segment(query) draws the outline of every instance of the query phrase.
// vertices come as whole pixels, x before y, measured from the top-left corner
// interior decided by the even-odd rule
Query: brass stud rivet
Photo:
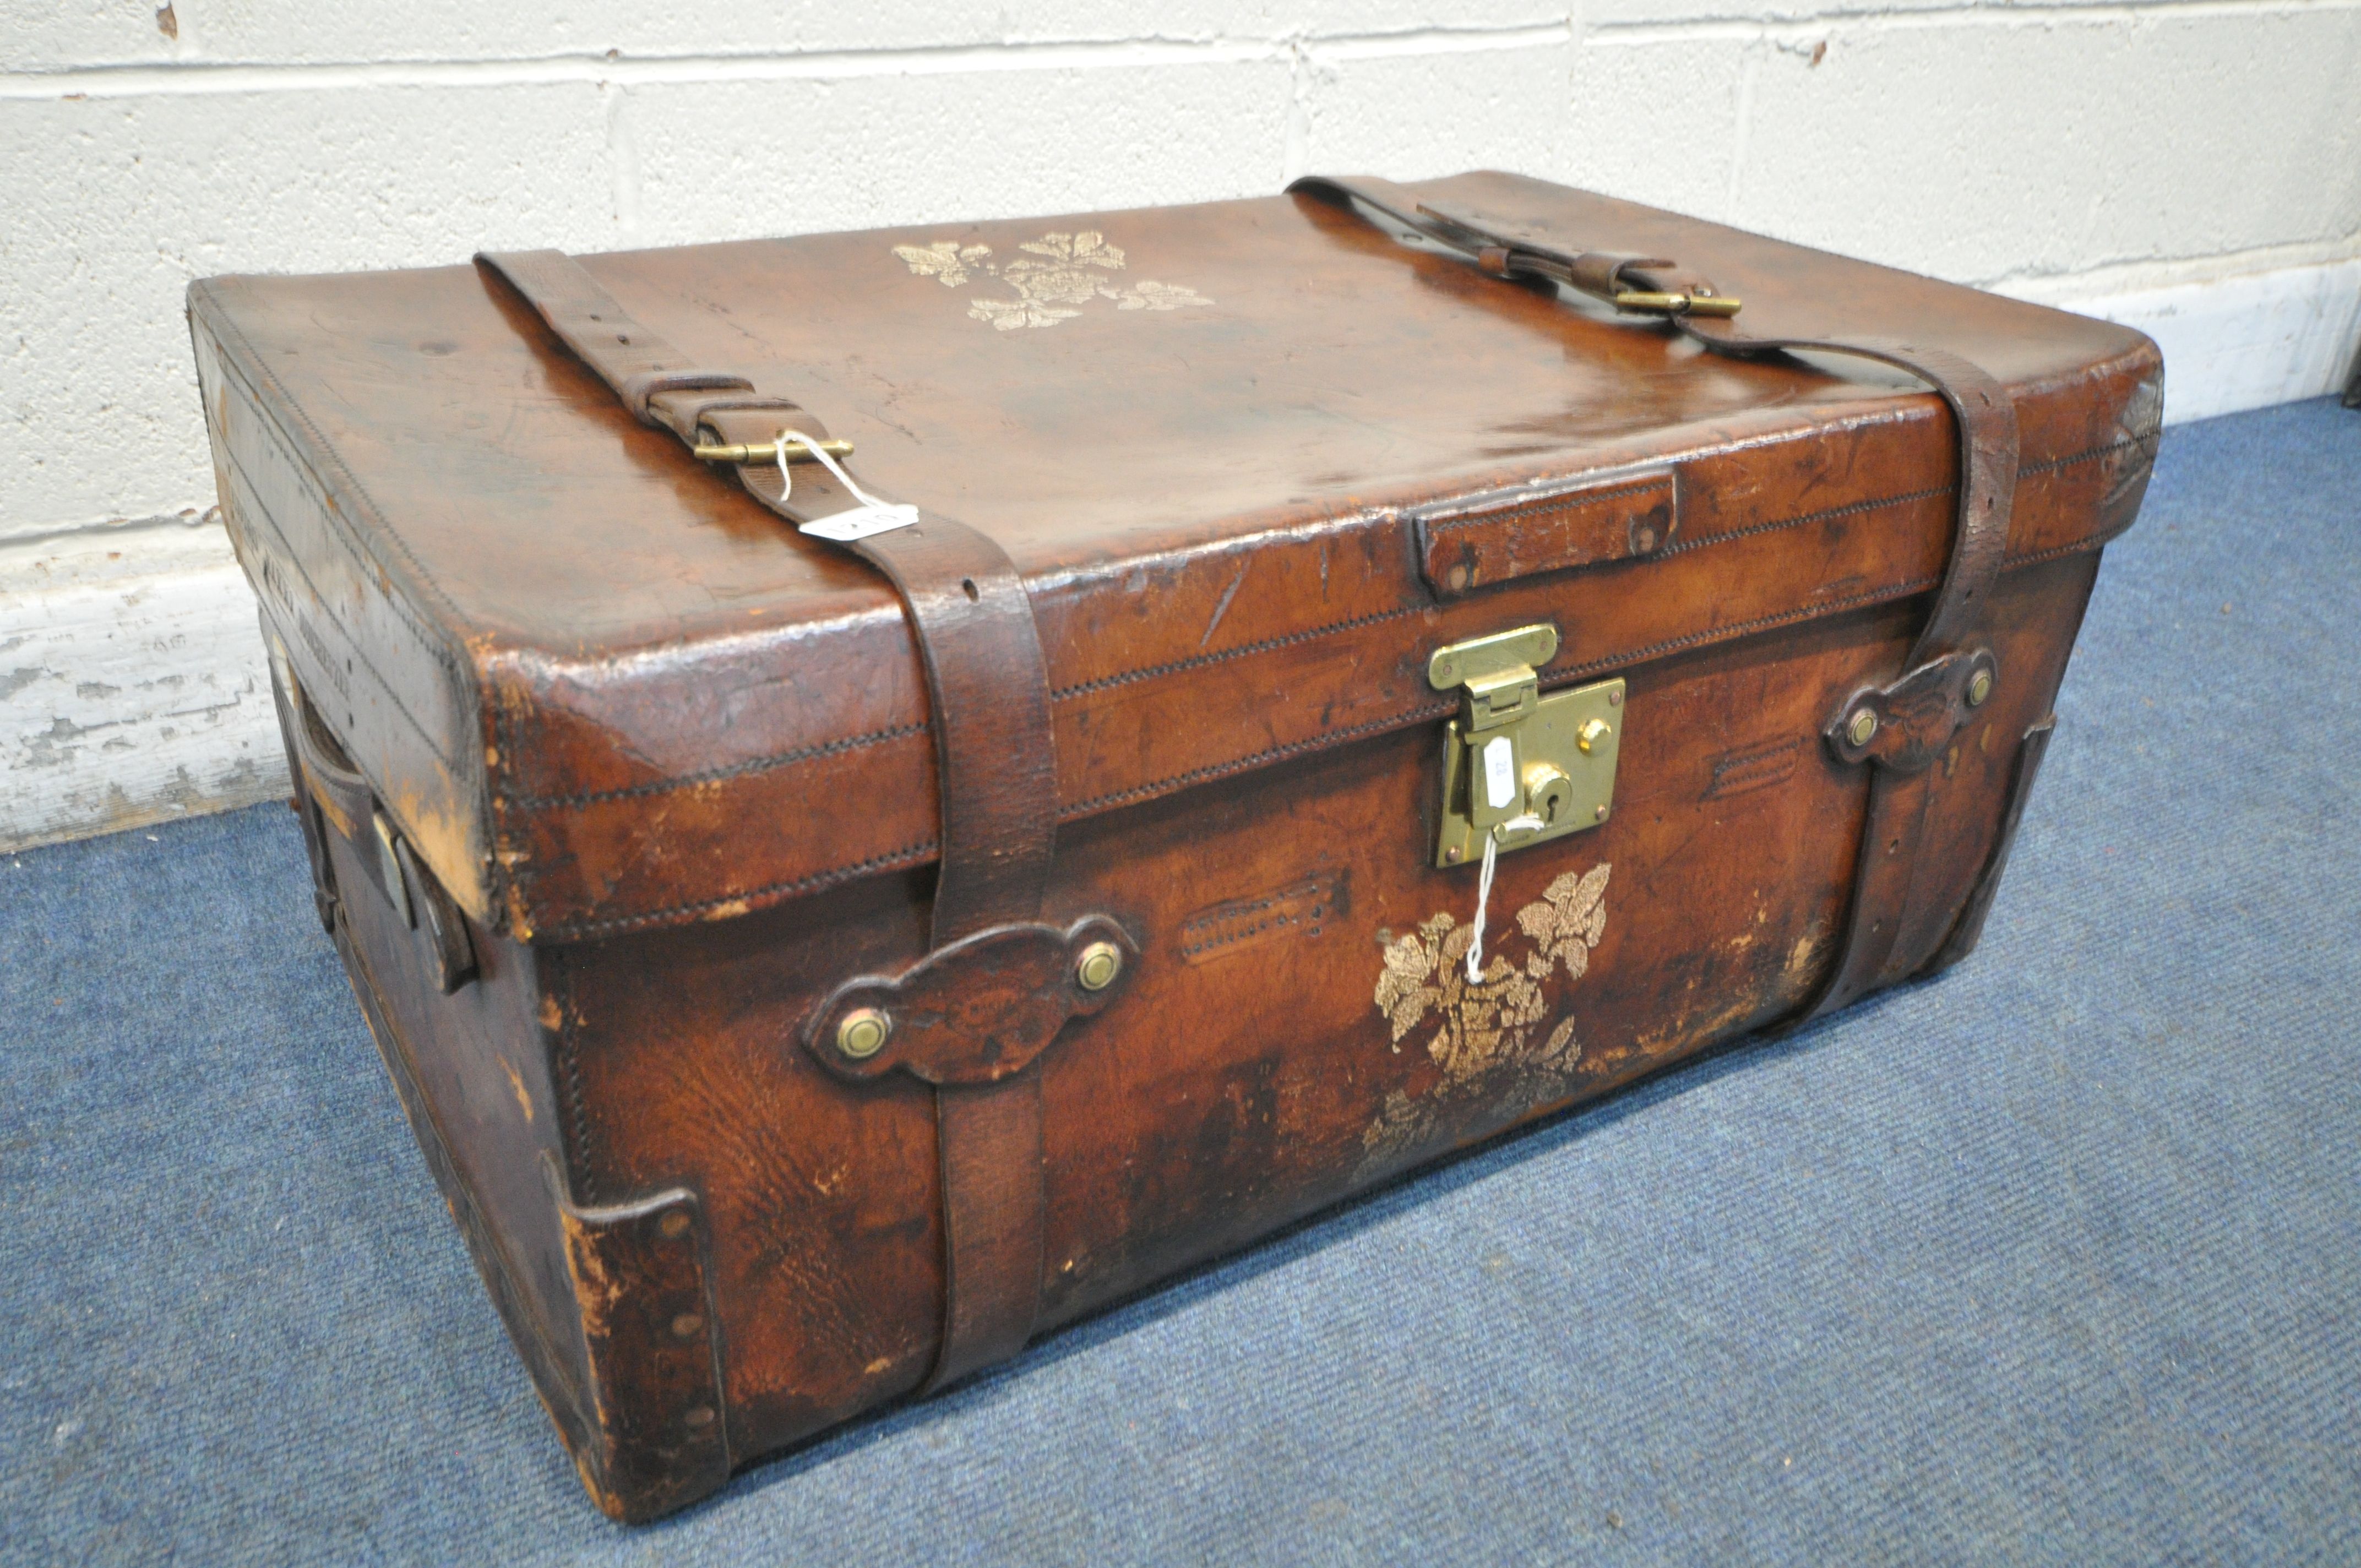
[[[709,1407],[701,1405],[688,1409],[684,1418],[685,1424],[694,1430],[700,1430],[711,1426],[715,1420],[715,1411]]]
[[[1857,712],[1849,722],[1846,732],[1850,744],[1857,748],[1866,746],[1875,738],[1879,726],[1878,718],[1872,710],[1864,707]]]
[[[675,1316],[670,1328],[676,1338],[688,1339],[695,1336],[701,1331],[703,1324],[701,1315],[691,1312],[685,1312]]]
[[[1621,689],[1609,690],[1607,700],[1611,707],[1620,706],[1623,700],[1623,693]]]
[[[1109,941],[1095,941],[1085,947],[1078,959],[1075,971],[1078,983],[1086,991],[1095,992],[1104,990],[1115,981],[1121,970],[1123,960],[1121,950]]]
[[[884,1047],[891,1030],[891,1019],[880,1009],[863,1007],[852,1010],[842,1018],[836,1032],[836,1043],[839,1049],[847,1058],[857,1060],[869,1058]]]
[[[1966,701],[1970,707],[1980,707],[1990,696],[1994,684],[1992,672],[1988,669],[1979,669],[1972,676],[1967,689]]]
[[[674,1211],[664,1214],[658,1225],[663,1235],[668,1238],[676,1239],[686,1234],[690,1230],[691,1221],[686,1212]]]
[[[1446,850],[1445,858],[1447,861],[1456,863],[1463,858],[1462,850],[1455,845]]]
[[[1609,807],[1603,803],[1596,806],[1594,815],[1596,820],[1604,821],[1609,814]]]

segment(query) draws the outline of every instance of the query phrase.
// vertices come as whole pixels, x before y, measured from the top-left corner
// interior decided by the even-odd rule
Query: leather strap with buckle
[[[1968,874],[1932,871],[1919,853],[1938,816],[1982,811],[1970,789],[1945,790],[1934,762],[2000,681],[1986,609],[2005,549],[2018,463],[2018,422],[2008,392],[1993,375],[1956,353],[1923,343],[1872,336],[1753,335],[1735,325],[1743,302],[1672,259],[1620,252],[1575,250],[1452,207],[1422,202],[1413,192],[1382,180],[1311,176],[1294,181],[1288,190],[1354,205],[1381,227],[1388,221],[1498,277],[1534,276],[1561,283],[1628,312],[1657,318],[1710,352],[1740,358],[1800,349],[1868,358],[1927,381],[1953,412],[1960,446],[1959,502],[1949,560],[1926,623],[1894,679],[1849,696],[1825,727],[1823,740],[1837,762],[1872,769],[1869,806],[1839,953],[1825,980],[1790,1027],[1841,1007],[1867,992],[1955,959],[1965,948],[1951,938],[1962,923],[1930,921],[1930,913],[1985,897],[1983,858],[1960,861]]]
[[[1027,592],[1005,551],[983,532],[942,515],[873,503],[851,510],[903,514],[876,532],[826,532],[853,488],[821,474],[790,482],[785,466],[851,452],[792,400],[761,394],[746,378],[696,370],[687,356],[633,319],[577,261],[547,250],[478,257],[529,302],[565,345],[607,382],[636,419],[674,431],[699,459],[732,466],[743,488],[773,510],[867,560],[887,576],[904,603],[926,674],[940,785],[941,827],[929,954],[901,975],[849,981],[803,1030],[803,1044],[840,1078],[857,1081],[895,1065],[934,1087],[943,1197],[944,1274],[942,1331],[930,1390],[1017,1352],[1030,1336],[1037,1318],[1043,1269],[1046,1200],[1038,1053],[1070,1017],[1103,1007],[1126,972],[1129,938],[1102,916],[1069,931],[1040,922],[1056,828],[1057,784],[1047,670]],[[888,1044],[896,1020],[879,1002],[912,986],[963,997],[958,1037]],[[848,1011],[844,997],[855,992],[872,1005]]]

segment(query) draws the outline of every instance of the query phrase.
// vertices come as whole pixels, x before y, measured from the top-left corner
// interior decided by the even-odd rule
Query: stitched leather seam
[[[1229,762],[1207,765],[1158,781],[1076,804],[1060,810],[1060,820],[1066,821],[1088,816],[1104,808],[1226,776],[1295,754],[1327,749],[1333,745],[1455,711],[1455,703],[1426,704],[1403,713],[1275,747]]]
[[[1437,703],[1276,747],[1226,762],[1209,765],[1060,808],[1060,822],[1080,819],[1105,809],[1245,772],[1281,760],[1452,713],[1454,704]],[[1938,587],[1940,576],[1927,576],[1839,600],[1717,628],[1569,667],[1543,680],[1543,688],[1554,689],[1603,671],[1627,667],[1701,643],[1735,639],[1784,625],[1872,605],[1900,600]],[[546,936],[555,941],[648,926],[728,904],[811,892],[874,872],[916,865],[937,850],[937,841],[930,840],[830,870],[722,897],[675,905],[639,915],[554,928]],[[2029,565],[2091,546],[2086,543],[2004,559],[2004,567]]]
[[[1591,674],[1625,667],[1705,642],[1718,641],[1872,604],[1901,599],[1938,587],[1940,577],[1929,576],[1817,606],[1809,606],[1746,622],[1712,629],[1568,668],[1559,678],[1542,683],[1546,688]]]
[[[2109,455],[2123,449],[2156,441],[2161,436],[2161,425],[2077,454],[2023,466],[2019,470],[2019,478],[2056,470]]]
[[[747,890],[721,897],[675,905],[643,914],[555,927],[544,934],[549,940],[568,940],[603,935],[659,923],[679,916],[715,909],[726,905],[796,895],[814,891],[875,872],[894,870],[921,863],[939,850],[939,840],[929,839],[917,844],[824,872]]]
[[[1471,515],[1445,520],[1422,519],[1431,532],[1439,533],[1467,527],[1507,521],[1544,513],[1563,511],[1587,505],[1671,488],[1669,473],[1653,481],[1599,490],[1571,490],[1556,496],[1497,509],[1477,510]]]
[[[726,766],[625,787],[580,794],[541,796],[507,796],[511,805],[527,810],[577,806],[649,795],[743,776],[928,732],[927,722],[912,722],[852,737],[814,744]]]
[[[1372,625],[1422,612],[1428,607],[1418,605],[1373,613],[1222,651],[1099,678],[1071,686],[1052,689],[1052,700],[1062,701],[1143,680],[1178,673],[1302,642],[1337,632]]]
[[[580,1043],[576,1025],[572,979],[560,959],[551,957],[552,995],[557,998],[559,1010],[559,1047],[563,1062],[558,1080],[566,1100],[565,1123],[571,1134],[573,1166],[586,1204],[597,1204],[596,1176],[591,1160],[591,1135],[586,1097],[581,1087]]]
[[[1351,619],[1226,650],[1126,672],[1052,690],[1052,700],[1063,701],[1143,680],[1182,672],[1416,613],[1422,607],[1410,607]],[[1864,500],[1710,535],[1675,541],[1653,554],[1657,559],[1713,544],[1809,523],[1955,493],[1957,486],[1948,485]],[[2020,468],[2020,477],[2093,460],[2149,437],[2136,437]],[[1467,521],[1493,521],[1507,514],[1495,513]],[[1431,524],[1437,530],[1466,523]],[[1605,494],[1580,499],[1607,499]]]
[[[2113,533],[2073,542],[2030,554],[2004,558],[2004,567],[2028,565],[2102,548],[2125,531],[2119,529]]]
[[[1883,498],[1869,499],[1713,534],[1675,541],[1655,553],[1659,556],[1668,556],[1718,543],[1805,525],[1822,521],[1916,502],[1954,493],[1956,487],[1949,485]]]

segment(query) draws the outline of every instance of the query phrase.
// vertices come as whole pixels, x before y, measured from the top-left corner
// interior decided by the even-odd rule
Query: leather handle
[[[318,716],[308,696],[290,674],[285,696],[291,712],[287,734],[309,794],[329,824],[347,840],[360,846],[366,841],[376,803],[372,788]]]

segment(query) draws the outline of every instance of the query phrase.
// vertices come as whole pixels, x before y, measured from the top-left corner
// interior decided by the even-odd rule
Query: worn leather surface
[[[1663,655],[1631,669],[1615,815],[1598,829],[1500,859],[1488,943],[1520,967],[1538,952],[1519,918],[1563,879],[1606,871],[1603,926],[1578,980],[1554,967],[1534,1023],[1482,1038],[1433,1005],[1400,1037],[1376,1000],[1391,946],[1444,918],[1462,927],[1473,913],[1475,872],[1430,866],[1435,734],[1396,730],[1068,826],[1045,905],[1053,921],[1109,910],[1142,944],[1121,1006],[1075,1019],[1037,1066],[1044,1139],[1040,1322],[1067,1322],[1514,1122],[1598,1095],[1795,1011],[1831,962],[1858,854],[1868,780],[1818,741],[1829,705],[1907,653],[1921,615],[1905,602]],[[803,1026],[848,971],[895,973],[928,948],[926,870],[873,877],[743,917],[563,945],[480,938],[502,1010],[478,1014],[480,983],[437,995],[420,934],[401,927],[342,849],[355,919],[469,1150],[468,1180],[539,1201],[501,1222],[541,1247],[555,1223],[530,1158],[536,1139],[563,1137],[578,1202],[610,1206],[679,1186],[697,1192],[708,1235],[730,1453],[740,1464],[925,1385],[939,1364],[946,1182],[934,1091],[905,1072],[851,1087],[804,1045]],[[2081,551],[2003,576],[1996,652],[2013,676],[1960,736],[1954,778],[2000,801],[2018,778],[2017,739],[2048,713],[2098,561]],[[528,1119],[514,1100],[506,1062],[553,1096]],[[571,1301],[559,1251],[556,1305]]]
[[[1559,683],[1677,646],[1920,593],[1943,568],[1957,461],[1946,411],[1914,383],[1870,366],[1703,357],[1663,328],[1401,247],[1350,212],[1306,196],[1119,214],[933,227],[582,258],[599,284],[699,364],[795,400],[855,445],[863,483],[957,517],[1003,545],[1031,598],[1048,665],[1060,820],[1070,822],[1322,747],[1430,720],[1434,702],[1408,648],[1554,615],[1565,622]],[[249,496],[255,570],[322,646],[290,638],[307,680],[348,685],[356,749],[445,886],[478,916],[563,940],[753,908],[935,858],[938,817],[926,677],[892,589],[832,547],[795,536],[729,477],[686,459],[673,433],[642,423],[498,280],[467,268],[321,279],[212,280],[192,296],[227,494]],[[2102,498],[2140,471],[2155,424],[2133,416],[2157,360],[2138,334],[1523,179],[1478,174],[1412,188],[1545,234],[1633,236],[1621,247],[1705,270],[1797,337],[1916,334],[1991,369],[2017,405],[2023,457],[2007,553],[2016,562],[2095,542]],[[1531,576],[1439,606],[1411,555],[1409,508],[1536,480],[1570,480],[1654,465],[1678,475],[1682,537],[1647,559]],[[1026,241],[1094,225],[1126,252],[1124,272],[1190,286],[1212,303],[1157,313],[1098,306],[1047,327],[1002,333],[966,313],[980,291],[911,274],[892,249],[951,237],[1011,258]],[[1173,724],[1175,712],[1253,717]]]
[[[1598,563],[1646,556],[1675,542],[1678,527],[1676,475],[1670,469],[1653,469],[1567,484],[1528,485],[1410,509],[1418,530],[1422,573],[1431,592],[1451,599],[1530,576],[1561,572]]]
[[[1955,512],[1945,565],[1916,642],[1890,680],[1854,695],[1839,707],[1825,734],[1839,761],[1876,768],[1846,939],[1820,990],[1798,1022],[1840,1008],[1869,990],[1913,972],[1935,955],[1931,947],[1897,948],[1898,933],[1929,910],[1956,911],[1969,896],[1980,861],[1939,860],[1923,853],[1931,817],[1947,813],[1999,838],[2000,806],[1971,790],[1953,790],[1922,773],[1968,720],[1967,683],[1998,678],[1988,643],[1990,598],[2005,554],[2019,462],[2018,420],[2011,393],[1986,368],[1949,348],[1907,337],[1789,330],[1774,316],[1766,329],[1759,308],[1748,321],[1681,308],[1665,314],[1664,324],[1719,355],[1745,357],[1812,350],[1888,364],[1929,383],[1950,409],[1959,449]],[[1623,292],[1708,300],[1736,293],[1673,258],[1569,248],[1465,206],[1423,203],[1403,188],[1376,180],[1309,177],[1290,187],[1357,204],[1399,232],[1472,253],[1481,269],[1504,278],[1526,276],[1562,282],[1615,304]],[[1878,734],[1857,742],[1848,737],[1849,720],[1865,713],[1882,721]],[[1470,580],[1478,565],[1471,554],[1457,575]]]
[[[840,545],[880,569],[902,598],[927,679],[941,824],[935,850],[939,872],[933,918],[938,947],[1038,914],[1057,828],[1054,748],[1043,662],[1029,600],[1006,554],[988,535],[950,519],[928,515],[920,523]],[[791,431],[821,441],[829,435],[818,417],[784,398],[763,395],[744,376],[697,369],[690,356],[628,313],[577,261],[558,251],[488,253],[478,258],[503,277],[583,364],[601,378],[637,419],[671,429],[688,447],[708,441],[756,446]],[[832,515],[853,504],[827,472],[815,466],[792,492],[774,463],[731,466],[747,491],[794,523]]]
[[[2029,776],[2024,740],[2048,715],[2103,541],[2131,523],[2154,445],[2156,353],[2139,335],[1518,179],[1472,175],[1417,188],[1433,201],[1701,269],[1800,336],[1876,331],[1969,356],[2005,387],[2020,420],[2015,502],[1984,615],[1998,689],[1915,773],[1850,762],[1822,739],[1832,712],[1910,667],[1951,552],[1962,451],[1941,400],[1876,366],[1719,356],[1543,285],[1405,248],[1356,214],[1311,198],[588,258],[601,285],[708,368],[815,411],[877,490],[956,514],[999,542],[1040,630],[1053,743],[1059,843],[1035,919],[1060,930],[1104,914],[1137,944],[1120,1006],[1074,1015],[1034,1064],[944,1113],[932,1083],[895,1069],[854,1085],[806,1045],[807,1025],[850,976],[905,977],[938,945],[936,743],[927,675],[899,598],[872,566],[810,540],[631,412],[517,299],[474,269],[201,285],[193,314],[225,509],[297,681],[372,798],[467,912],[479,979],[442,995],[426,935],[401,925],[339,832],[322,826],[357,977],[366,962],[494,1247],[479,1246],[577,1450],[624,1429],[587,1422],[585,1309],[536,1160],[551,1149],[580,1209],[695,1196],[730,1463],[740,1464],[964,1369],[947,1344],[1002,1354],[1029,1322],[1063,1323],[1463,1145],[1795,1014],[1836,970],[1879,778],[1939,780],[1996,817]],[[1627,680],[1614,814],[1596,828],[1500,859],[1487,931],[1500,1002],[1448,980],[1477,873],[1431,865],[1441,718],[1424,660],[1439,643],[1546,619],[1561,632],[1543,685]],[[1000,332],[890,250],[956,236],[1011,255],[1043,234],[1091,230],[1126,249],[1130,275],[1192,287],[1213,303],[1159,312],[1098,304],[1047,327]],[[1450,596],[1431,587],[1416,508],[1669,470],[1675,526],[1646,554],[1584,559],[1612,530],[1502,541],[1515,570]],[[1914,862],[1988,894],[1997,857],[1989,821],[1929,812]],[[946,1325],[968,1257],[1038,1284],[1038,1301]],[[1953,951],[1960,909],[1904,890],[1891,954]],[[642,1410],[631,1453],[647,1507],[680,1497],[663,1423]],[[964,1158],[1036,1128],[1038,1162]],[[1039,1198],[1036,1237],[989,1221]],[[650,406],[746,389],[652,389]]]
[[[1005,552],[983,532],[931,513],[909,525],[841,543],[884,573],[902,599],[925,671],[936,751],[939,822],[932,905],[933,952],[894,981],[851,982],[846,990],[894,1006],[900,1025],[873,1067],[900,1066],[936,1086],[945,1203],[944,1330],[934,1385],[1011,1354],[1030,1334],[1038,1297],[1044,1206],[1038,1090],[1020,1094],[999,1081],[1027,1066],[1073,1013],[1104,1005],[1112,992],[1084,994],[1055,968],[1070,961],[1062,934],[1033,925],[1049,870],[1058,817],[1054,743],[1045,669],[1029,599]],[[574,260],[554,250],[482,255],[641,421],[667,426],[691,448],[707,440],[752,448],[793,432],[819,442],[828,433],[815,417],[737,375],[708,371],[630,314]],[[797,487],[774,461],[735,465],[740,483],[767,507],[797,523],[837,515],[855,500],[824,466]]]
[[[1631,670],[1615,813],[1602,828],[1499,860],[1487,944],[1520,968],[1539,951],[1518,920],[1561,879],[1606,869],[1603,929],[1578,981],[1556,966],[1534,1023],[1481,1039],[1437,1004],[1398,1038],[1377,998],[1389,948],[1442,917],[1463,928],[1474,911],[1476,872],[1430,866],[1435,735],[1397,731],[1068,827],[1048,902],[1052,918],[1105,908],[1142,936],[1142,953],[1122,1005],[1076,1021],[1039,1064],[1048,1207],[1040,1321],[1067,1322],[1451,1149],[1789,1016],[1809,1000],[1841,939],[1870,779],[1829,756],[1817,735],[1830,703],[1908,652],[1920,616],[1907,603],[1667,656]],[[942,1172],[928,1086],[896,1072],[851,1091],[802,1044],[802,1024],[851,958],[888,968],[925,947],[923,872],[869,880],[741,920],[621,936],[568,949],[571,1071],[602,1192],[697,1176],[714,1228],[734,1426],[761,1453],[924,1385],[934,1365]],[[2017,739],[2047,711],[2096,561],[2081,553],[2004,576],[1997,652],[2015,675],[1963,733],[1954,779],[2001,801],[2015,777]],[[1329,890],[1319,914],[1265,924],[1228,916],[1222,948],[1191,951],[1206,916],[1273,900],[1315,877]],[[1573,1027],[1562,1059],[1546,1049],[1560,1023]]]
[[[1036,1329],[1046,1242],[1045,1112],[1039,1074],[1021,1073],[987,1083],[937,1091],[938,1145],[944,1226],[943,1327],[927,1389],[944,1387],[1017,1353]]]

